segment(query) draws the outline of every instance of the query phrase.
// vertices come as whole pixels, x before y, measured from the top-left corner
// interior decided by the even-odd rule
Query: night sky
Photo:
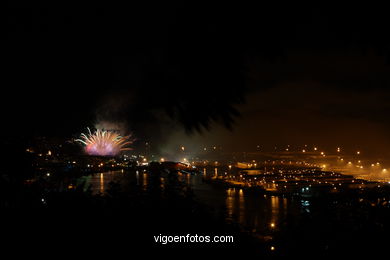
[[[50,3],[15,4],[10,2],[5,10],[6,28],[2,34],[2,100],[1,105],[2,133],[12,136],[38,136],[43,135],[69,137],[76,135],[86,127],[105,121],[124,126],[141,140],[193,143],[218,144],[233,150],[252,149],[257,143],[265,147],[289,144],[293,145],[314,144],[330,147],[342,146],[351,149],[361,148],[373,153],[383,153],[390,144],[389,96],[389,41],[388,30],[390,23],[386,7],[361,5],[345,6],[290,6],[272,5],[250,6],[223,5],[211,6],[148,6],[134,5],[115,7],[102,3],[68,6]],[[193,134],[181,141],[180,136],[186,136],[185,132]]]

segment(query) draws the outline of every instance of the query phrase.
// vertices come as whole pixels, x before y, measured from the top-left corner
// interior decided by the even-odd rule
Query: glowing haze
[[[88,127],[88,135],[81,133],[81,139],[77,139],[76,141],[81,142],[85,146],[84,149],[86,153],[90,155],[103,156],[114,156],[118,155],[121,151],[132,150],[128,146],[132,144],[131,135],[127,136],[122,136],[117,133],[113,131],[109,131],[98,129],[92,133]]]

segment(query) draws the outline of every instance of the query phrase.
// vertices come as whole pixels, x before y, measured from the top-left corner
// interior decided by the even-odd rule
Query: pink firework
[[[105,156],[114,156],[118,155],[121,151],[132,150],[128,146],[132,144],[131,135],[122,137],[117,132],[108,131],[97,129],[93,134],[88,127],[89,134],[88,135],[81,133],[81,139],[77,139],[76,141],[80,142],[85,145],[85,152],[90,155]]]

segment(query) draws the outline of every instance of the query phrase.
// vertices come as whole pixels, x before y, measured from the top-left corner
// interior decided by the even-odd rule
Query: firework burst
[[[90,155],[105,156],[114,156],[118,154],[122,151],[131,150],[128,146],[132,144],[131,135],[127,136],[121,136],[117,133],[112,131],[108,131],[97,129],[93,134],[88,127],[88,135],[83,133],[81,135],[81,139],[75,140],[85,145],[84,149],[86,153]]]

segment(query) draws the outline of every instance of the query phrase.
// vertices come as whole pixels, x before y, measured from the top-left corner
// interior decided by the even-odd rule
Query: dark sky
[[[219,129],[215,134],[211,133],[197,139],[194,143],[221,144],[234,150],[256,149],[256,145],[260,144],[263,149],[270,150],[276,145],[279,149],[289,144],[297,149],[307,144],[311,147],[315,145],[334,152],[336,147],[343,147],[353,151],[361,150],[378,155],[384,152],[388,153],[390,124],[388,115],[389,109],[390,91],[382,85],[387,79],[390,72],[382,57],[370,53],[363,56],[352,51],[348,53],[306,53],[302,52],[289,54],[287,59],[270,64],[266,63],[259,64],[256,68],[254,86],[247,96],[246,103],[240,107],[241,116],[232,132]],[[257,85],[267,84],[263,81],[272,81],[272,87],[265,89],[258,89]],[[234,141],[237,135],[241,136],[239,142]]]
[[[385,6],[352,5],[318,6],[277,5],[243,6],[232,5],[166,6],[111,6],[97,2],[93,5],[67,5],[48,3],[15,4],[10,1],[4,15],[6,28],[2,34],[2,91],[1,114],[4,133],[22,134],[71,136],[102,119],[125,124],[142,140],[150,139],[159,140],[163,136],[172,139],[176,134],[169,136],[169,128],[173,123],[177,129],[203,130],[202,142],[212,143],[216,142],[232,149],[244,149],[253,142],[272,147],[274,143],[287,144],[315,143],[331,146],[363,147],[368,150],[385,150],[389,143],[388,135],[390,124],[388,117],[389,105],[389,18]],[[204,130],[211,126],[210,133]]]

